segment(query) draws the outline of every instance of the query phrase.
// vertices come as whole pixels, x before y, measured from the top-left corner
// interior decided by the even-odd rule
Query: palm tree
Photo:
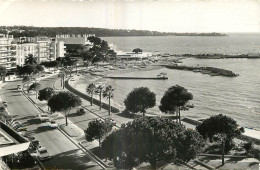
[[[96,88],[95,84],[93,83],[92,83],[88,85],[87,90],[86,88],[87,93],[91,94],[91,107],[93,104],[93,97],[94,91]]]
[[[100,105],[100,111],[102,107],[101,97],[103,90],[103,88],[100,84],[96,89],[96,91],[94,92],[99,93]]]
[[[105,97],[109,99],[109,116],[111,113],[111,106],[110,99],[113,98],[114,94],[113,95],[113,90],[114,90],[110,84],[109,86],[107,86],[103,93],[103,97]]]

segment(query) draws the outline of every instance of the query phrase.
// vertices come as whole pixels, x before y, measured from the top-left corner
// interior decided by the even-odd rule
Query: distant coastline
[[[229,36],[227,34],[223,34],[215,32],[211,32],[213,33],[173,33],[174,36]]]
[[[32,37],[41,36],[54,37],[59,34],[94,34],[99,37],[118,37],[123,36],[127,37],[132,36],[227,36],[226,34],[216,33],[217,32],[207,33],[184,33],[168,32],[164,32],[145,30],[139,30],[131,29],[133,30],[119,29],[111,29],[101,28],[79,27],[44,27],[24,26],[0,26],[0,33],[4,34],[8,33],[12,35],[16,38],[23,37]]]

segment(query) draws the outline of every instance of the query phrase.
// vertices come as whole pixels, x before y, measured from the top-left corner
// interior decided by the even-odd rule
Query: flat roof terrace
[[[8,155],[15,153],[21,152],[27,150],[29,147],[30,143],[28,140],[21,136],[15,131],[7,125],[4,122],[0,121],[0,157]]]

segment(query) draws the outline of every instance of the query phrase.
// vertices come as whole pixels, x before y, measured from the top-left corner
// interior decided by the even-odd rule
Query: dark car
[[[84,109],[83,108],[79,108],[77,111],[78,114],[85,114],[86,113]]]
[[[2,102],[5,107],[9,106],[8,105],[6,101],[4,101]]]

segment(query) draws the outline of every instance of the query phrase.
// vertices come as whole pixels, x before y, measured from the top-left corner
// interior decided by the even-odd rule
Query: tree
[[[85,61],[88,63],[86,65],[88,66],[90,62],[92,62],[93,57],[95,57],[90,53],[92,52],[86,51],[88,52],[83,52],[82,51],[81,56],[84,62]]]
[[[32,90],[36,92],[36,98],[37,100],[37,95],[40,88],[41,88],[41,84],[36,82],[32,84],[31,84],[29,88],[28,87],[28,92]]]
[[[234,137],[244,132],[244,128],[238,128],[238,123],[237,125],[236,121],[229,117],[221,114],[213,116],[209,117],[211,118],[206,119],[199,125],[196,128],[201,135],[206,139],[209,139],[210,142],[219,141],[222,143],[222,165],[224,165],[224,153],[229,151],[232,149],[233,145],[232,145]]]
[[[36,73],[37,71],[35,66],[33,65],[25,65],[25,67],[24,65],[22,69],[23,69],[22,73],[23,71],[23,74],[31,75],[32,73]]]
[[[48,100],[48,105],[51,109],[52,112],[57,112],[55,111],[63,112],[65,115],[66,122],[66,126],[68,125],[67,118],[69,114],[71,109],[81,105],[82,102],[81,99],[77,96],[70,92],[59,92],[55,94]]]
[[[101,120],[96,120],[89,122],[88,127],[84,132],[85,132],[87,142],[88,141],[93,141],[94,139],[98,139],[99,143],[99,148],[101,143],[101,141],[100,143],[102,137],[110,131],[112,130],[112,126],[110,126],[103,121]]]
[[[28,64],[31,65],[36,65],[37,63],[37,61],[35,57],[34,58],[32,54],[30,54],[26,57],[25,62],[25,64],[28,65]]]
[[[48,101],[52,96],[55,92],[53,88],[49,87],[46,87],[46,88],[39,90],[39,91],[38,99],[41,101],[46,100],[44,101]]]
[[[5,82],[5,78],[7,71],[6,67],[2,66],[0,66],[0,75],[3,82]]]
[[[101,97],[103,92],[103,87],[100,85],[96,88],[95,93],[98,93],[99,95],[100,107],[100,111],[102,107]]]
[[[102,149],[105,155],[109,159],[113,159],[116,168],[121,169],[130,169],[144,162],[149,162],[152,166],[151,170],[156,168],[156,163],[159,159],[167,162],[172,161],[177,165],[180,161],[187,162],[195,158],[198,153],[200,153],[204,145],[204,141],[201,135],[196,131],[191,129],[187,129],[183,126],[174,122],[170,118],[162,117],[142,117],[122,125],[120,129],[111,133],[108,137],[106,137],[102,143]]]
[[[44,71],[44,67],[43,66],[38,64],[39,65],[35,65],[37,66],[35,67],[37,71],[38,75],[39,78],[39,73],[43,71]]]
[[[86,88],[87,93],[91,94],[91,107],[93,104],[93,95],[96,88],[95,84],[92,83],[88,85],[87,90]]]
[[[124,103],[126,107],[126,109],[134,113],[140,112],[144,114],[142,115],[145,116],[146,110],[155,106],[156,102],[156,97],[155,93],[151,92],[148,87],[140,87],[134,89],[128,94],[126,100],[125,98]]]
[[[43,66],[38,64],[37,66],[36,64],[36,69],[40,72],[44,71],[44,67]]]
[[[177,86],[172,86],[166,91],[161,99],[159,109],[163,112],[173,114],[176,112],[178,118],[177,121],[179,118],[179,123],[181,123],[180,109],[181,110],[187,109],[186,104],[187,106],[188,101],[193,99],[193,95],[187,91],[184,87],[176,85]]]
[[[104,97],[108,98],[109,102],[109,116],[111,113],[111,101],[110,101],[112,97],[113,99],[114,94],[113,93],[114,90],[110,84],[109,86],[107,86],[103,92],[103,97]]]
[[[44,61],[46,62],[42,62],[41,65],[43,65],[45,67],[51,69],[49,68],[54,68],[58,66],[58,61]]]
[[[135,54],[140,53],[142,52],[142,49],[139,48],[135,48],[135,50],[134,48],[132,52],[137,53]]]
[[[91,36],[87,38],[91,43],[93,43],[94,46],[100,45],[101,43],[101,39],[99,37]]]

